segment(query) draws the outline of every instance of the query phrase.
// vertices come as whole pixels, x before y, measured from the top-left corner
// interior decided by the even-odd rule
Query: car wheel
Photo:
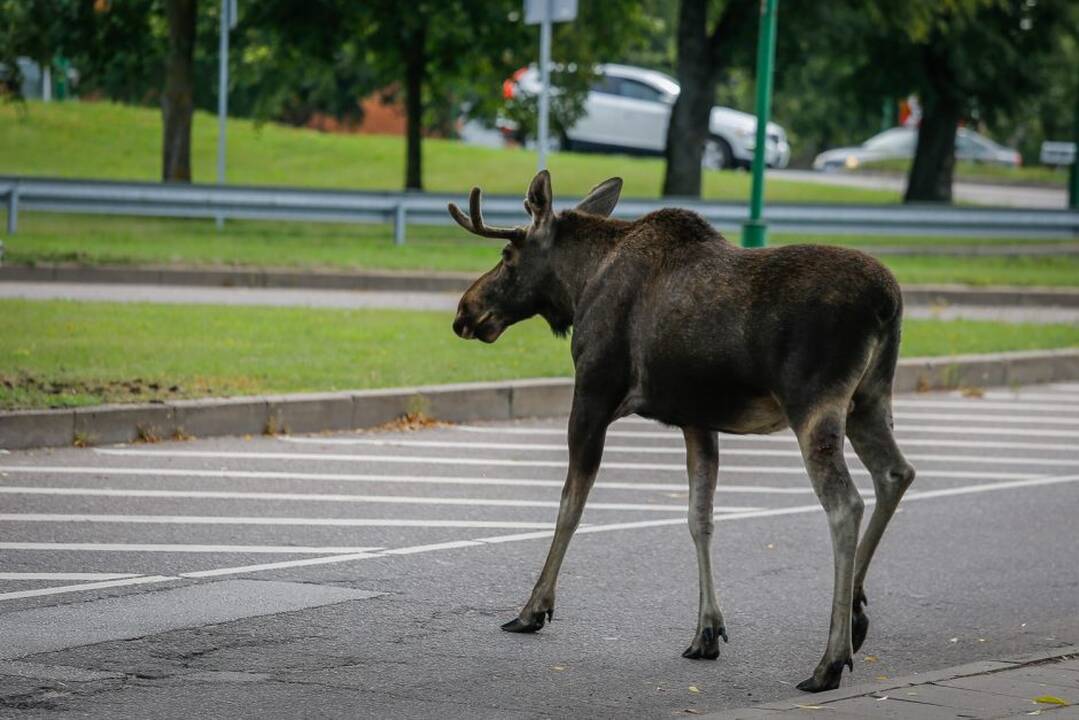
[[[732,152],[729,144],[721,138],[711,137],[705,141],[702,156],[702,166],[709,169],[721,170],[732,166]]]

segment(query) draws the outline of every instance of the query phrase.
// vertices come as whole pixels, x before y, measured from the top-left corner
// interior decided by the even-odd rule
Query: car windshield
[[[915,132],[906,128],[893,128],[877,135],[864,142],[863,147],[876,151],[908,152],[913,153],[917,137]]]

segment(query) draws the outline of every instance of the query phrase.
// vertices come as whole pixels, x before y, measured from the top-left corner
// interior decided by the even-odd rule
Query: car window
[[[640,100],[654,102],[661,102],[661,93],[653,87],[637,81],[624,78],[620,80],[620,90],[619,94],[624,97]]]
[[[916,141],[916,133],[904,129],[898,128],[883,132],[871,138],[864,143],[864,147],[877,151],[913,152]]]
[[[611,95],[620,95],[621,79],[612,77],[607,75],[600,75],[590,88],[591,91]]]

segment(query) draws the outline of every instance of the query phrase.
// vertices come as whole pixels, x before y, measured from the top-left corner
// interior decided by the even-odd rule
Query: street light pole
[[[217,185],[224,185],[226,172],[226,131],[228,88],[228,75],[229,32],[236,22],[236,0],[221,0],[219,47],[219,81],[218,114],[217,173]],[[218,213],[216,217],[216,223],[218,230],[224,227],[224,217]]]
[[[761,0],[761,14],[758,39],[756,90],[756,134],[754,156],[752,168],[752,185],[749,221],[743,226],[742,243],[744,247],[763,247],[766,242],[767,225],[762,219],[765,165],[766,133],[770,114],[775,46],[777,0]]]
[[[541,0],[543,5],[540,40],[540,64],[541,86],[539,99],[537,140],[538,154],[538,170],[546,169],[547,163],[547,148],[549,129],[549,84],[552,26],[552,15],[551,0]]]

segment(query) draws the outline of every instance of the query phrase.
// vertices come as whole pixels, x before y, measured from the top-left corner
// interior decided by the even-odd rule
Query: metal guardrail
[[[466,188],[458,195],[431,193],[350,191],[269,187],[123,182],[0,176],[0,198],[6,198],[8,234],[16,233],[19,211],[219,219],[286,220],[290,221],[393,224],[395,243],[404,244],[407,225],[453,225],[446,209],[447,202],[467,203]],[[892,205],[769,204],[764,217],[774,231],[809,233],[849,233],[890,235],[960,235],[1034,238],[1079,237],[1079,211],[1008,208]],[[665,207],[682,207],[693,210],[721,230],[740,230],[747,216],[746,204],[710,202],[693,199],[630,199],[620,201],[614,216],[631,219]],[[520,196],[484,196],[484,216],[495,224],[527,224]],[[571,207],[574,200],[565,200],[558,206]]]

